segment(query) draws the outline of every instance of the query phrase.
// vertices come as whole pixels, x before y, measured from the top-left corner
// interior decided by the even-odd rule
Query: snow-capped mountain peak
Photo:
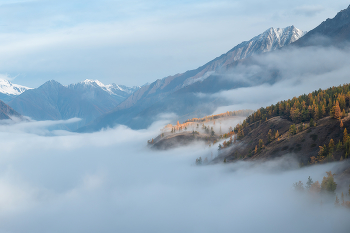
[[[141,87],[136,86],[132,87],[128,87],[123,85],[118,85],[114,83],[105,85],[106,84],[104,84],[98,80],[93,80],[87,79],[83,81],[76,84],[74,84],[68,85],[72,87],[83,86],[87,87],[85,86],[99,87],[111,95],[114,95],[123,96],[131,94],[135,91],[139,89]]]
[[[27,87],[16,84],[13,84],[7,80],[3,79],[0,79],[0,93],[2,93],[8,95],[19,95],[25,91],[32,88]]]
[[[116,94],[111,90],[111,85],[106,85],[101,82],[98,80],[93,80],[87,79],[82,82],[81,83],[85,85],[89,85],[97,87],[97,86],[102,88],[105,91],[112,95]]]
[[[294,42],[306,34],[308,32],[298,29],[294,25],[284,28],[275,28],[271,27],[261,34],[253,38],[249,41],[241,43],[244,45],[251,45],[252,49],[247,51],[246,55],[257,53],[261,53],[275,50],[282,47]],[[244,56],[239,59],[245,58]]]
[[[256,54],[260,54],[278,49],[290,44],[296,41],[307,33],[307,32],[300,30],[293,25],[285,28],[275,28],[271,27],[262,33],[254,37],[250,41],[245,41],[239,44],[226,53],[208,63],[204,69],[203,69],[194,76],[187,79],[184,83],[182,87],[187,86],[196,82],[201,81],[205,79],[215,72],[236,61],[244,59]]]
[[[298,29],[294,25],[283,28],[275,28],[271,27],[262,33],[248,41],[243,42],[235,47],[227,53],[231,58],[232,60],[236,60],[243,59],[252,55],[272,51],[278,49],[287,45],[294,42],[306,34],[308,32]]]

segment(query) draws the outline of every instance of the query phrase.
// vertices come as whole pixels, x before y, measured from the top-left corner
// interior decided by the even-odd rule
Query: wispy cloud
[[[284,49],[270,53],[252,57],[251,63],[237,66],[224,76],[227,80],[245,82],[251,87],[247,87],[223,91],[210,95],[214,98],[223,98],[231,103],[231,106],[219,107],[214,113],[219,113],[224,110],[255,109],[275,104],[279,101],[290,99],[296,96],[309,93],[320,88],[325,89],[333,86],[337,86],[345,83],[349,83],[348,75],[350,72],[350,64],[347,58],[349,51],[349,47],[338,48],[332,47],[310,47],[306,48],[296,48]],[[275,80],[271,81],[271,71],[276,74]],[[209,96],[198,92],[198,97],[207,97]]]
[[[303,5],[305,6],[300,6],[295,8],[294,11],[297,14],[304,15],[310,17],[314,16],[319,13],[326,9],[322,6],[318,5]]]
[[[0,73],[7,73],[11,76],[21,74],[16,80],[19,84],[36,87],[49,79],[56,79],[64,84],[81,81],[86,78],[94,79],[98,76],[104,83],[116,82],[131,85],[140,85],[170,75],[194,69],[225,52],[244,40],[248,40],[270,27],[282,27],[294,25],[303,30],[309,30],[327,18],[334,16],[336,12],[347,6],[343,0],[336,5],[327,1],[315,2],[300,8],[301,1],[277,4],[273,1],[261,3],[255,0],[243,2],[221,1],[200,1],[160,2],[155,0],[139,1],[84,1],[86,2],[65,1],[30,1],[16,4],[0,6],[0,13],[2,17],[0,39],[0,52],[7,55],[0,60]],[[297,16],[288,9],[298,9],[305,12],[315,12],[318,8],[314,5],[322,6],[325,10],[306,20],[304,14]],[[282,12],[277,20],[273,15],[277,12]]]

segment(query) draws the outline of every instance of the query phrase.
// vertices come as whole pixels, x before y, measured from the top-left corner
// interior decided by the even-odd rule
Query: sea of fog
[[[209,148],[201,144],[165,151],[154,151],[147,148],[147,140],[158,134],[161,123],[154,125],[147,130],[134,131],[122,126],[99,132],[87,134],[77,134],[64,131],[51,131],[46,128],[60,122],[29,122],[0,126],[0,232],[66,232],[191,232],[350,232],[349,211],[344,208],[335,208],[333,203],[321,205],[309,202],[293,190],[293,183],[300,180],[305,183],[309,176],[320,181],[327,171],[331,170],[336,164],[330,164],[299,169],[296,162],[287,157],[261,164],[244,162],[203,166],[195,166],[196,157],[209,155],[211,149],[217,154],[215,147]]]

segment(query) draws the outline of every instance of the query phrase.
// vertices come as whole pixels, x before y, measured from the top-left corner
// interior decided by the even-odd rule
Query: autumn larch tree
[[[291,135],[297,134],[296,133],[296,126],[294,123],[292,126],[291,124],[289,131]]]
[[[317,181],[312,184],[311,185],[309,191],[309,192],[314,193],[319,193],[321,191],[321,187],[318,181]]]
[[[343,132],[343,143],[345,146],[346,141],[347,143],[348,136],[347,129],[345,128]]]
[[[338,119],[340,119],[342,114],[341,110],[339,106],[339,102],[337,100],[335,106],[333,106],[332,111],[333,118]]]
[[[334,183],[334,178],[332,173],[331,171],[329,172],[325,172],[327,173],[327,177],[323,177],[323,179],[321,185],[321,190],[323,191],[327,191],[332,194],[334,194],[334,190],[335,192],[337,185],[335,181]]]
[[[264,144],[263,139],[259,139],[259,149],[263,149],[264,148]]]
[[[330,154],[331,152],[332,154],[335,145],[334,144],[334,140],[332,139],[331,138],[328,146]]]
[[[268,137],[268,142],[271,142],[273,140],[273,136],[272,131],[273,130],[269,129],[267,137]]]

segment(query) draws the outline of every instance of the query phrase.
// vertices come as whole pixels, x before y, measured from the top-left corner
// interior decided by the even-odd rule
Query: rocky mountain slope
[[[220,78],[216,74],[224,71],[234,63],[241,60],[249,57],[255,54],[259,54],[275,50],[294,42],[306,33],[292,26],[282,29],[278,29],[271,28],[248,41],[242,43],[236,46],[228,52],[200,67],[196,69],[155,81],[149,85],[144,86],[134,93],[112,111],[79,130],[82,132],[98,130],[105,127],[111,127],[117,124],[123,124],[136,129],[141,128],[145,128],[151,124],[159,113],[172,112],[185,117],[202,116],[210,114],[218,106],[226,104],[223,102],[202,98],[198,98],[197,92],[208,93],[213,93],[222,90],[227,90],[244,86],[247,84],[240,81],[233,82],[226,79],[217,80]]]
[[[81,118],[83,120],[70,126],[71,131],[89,122],[114,108],[121,102],[127,98],[138,87],[132,88],[123,88],[115,84],[109,85],[104,85],[98,81],[87,80],[76,84],[65,86],[53,80],[51,80],[37,88],[26,91],[9,102],[8,104],[23,115],[28,116],[35,120],[56,120],[67,119],[75,117]]]
[[[68,85],[68,88],[74,90],[78,92],[85,93],[86,95],[90,95],[88,93],[92,94],[93,96],[93,92],[97,89],[101,89],[109,94],[117,100],[122,101],[140,88],[140,87],[137,86],[133,87],[127,87],[123,85],[111,84],[106,85],[97,80],[91,80],[87,79],[83,81],[75,84],[72,84]]]
[[[293,45],[300,46],[320,45],[325,46],[331,45],[336,46],[340,46],[344,45],[344,42],[348,42],[350,39],[350,4],[349,7],[339,12],[334,18],[330,19],[329,18],[314,29],[307,33],[304,37],[297,41],[293,43]]]

